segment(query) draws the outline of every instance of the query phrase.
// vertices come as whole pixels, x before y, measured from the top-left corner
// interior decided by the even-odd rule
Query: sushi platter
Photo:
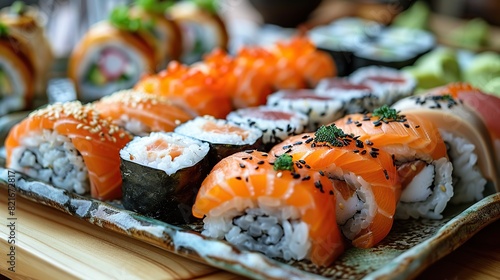
[[[390,26],[360,18],[348,17],[305,31],[298,30],[267,44],[248,44],[231,51],[229,32],[215,2],[187,0],[175,3],[160,1],[139,1],[112,9],[106,19],[91,26],[69,56],[67,77],[49,81],[47,74],[52,58],[49,54],[31,56],[34,46],[22,38],[44,35],[35,9],[17,4],[0,12],[0,187],[8,213],[6,220],[16,220],[18,201],[82,221],[95,235],[127,238],[162,253],[185,257],[201,265],[256,279],[411,279],[467,241],[485,227],[500,220],[500,128],[499,124],[500,60],[499,53],[472,54],[442,47],[432,32],[400,26],[405,22],[403,14]],[[16,222],[11,222],[10,238],[18,242],[10,250],[30,250],[16,239]],[[405,13],[411,14],[425,9],[417,4]],[[49,103],[38,106],[36,100],[46,95]],[[41,28],[25,30],[24,21]],[[74,271],[76,277],[91,277]]]

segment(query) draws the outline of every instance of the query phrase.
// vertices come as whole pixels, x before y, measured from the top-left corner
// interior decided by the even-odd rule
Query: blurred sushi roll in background
[[[133,138],[128,132],[111,123],[108,119],[101,117],[98,112],[87,106],[83,105],[77,101],[64,103],[57,103],[32,112],[29,116],[12,128],[5,142],[5,146],[7,154],[7,167],[26,174],[32,177],[52,184],[57,187],[81,194],[89,192],[93,198],[104,200],[120,199],[121,195],[120,150]]]
[[[135,135],[144,136],[152,132],[171,132],[179,125],[195,117],[196,115],[171,101],[163,96],[132,90],[122,90],[105,97],[93,103],[94,108],[103,116],[112,119],[113,123],[124,128]]]
[[[452,165],[448,159],[446,146],[438,130],[431,121],[420,115],[406,114],[407,115],[398,114],[396,110],[385,106],[375,109],[373,113],[348,115],[334,123],[347,134],[357,135],[362,145],[374,146],[391,154],[398,173],[398,177],[401,184],[401,192],[395,216],[400,219],[415,218],[423,218],[440,219],[445,208],[453,194]]]
[[[315,131],[322,125],[328,124],[341,117],[344,115],[343,105],[342,101],[331,96],[323,96],[316,94],[315,90],[303,89],[298,90],[282,90],[269,95],[267,99],[267,106],[279,108],[302,113],[308,116],[309,120],[307,131]]]
[[[189,64],[199,61],[203,55],[217,48],[223,49],[227,49],[229,39],[227,30],[224,22],[217,13],[217,9],[218,1],[209,0],[207,1],[179,1],[169,8],[167,12],[169,17],[179,25],[182,35],[183,49],[181,59],[182,62]]]
[[[224,158],[234,153],[249,150],[262,150],[262,131],[256,128],[252,128],[248,126],[235,124],[222,119],[216,119],[210,116],[205,116],[196,118],[178,126],[175,130],[176,133],[184,135],[209,143],[211,148],[211,154],[210,154],[212,166]]]
[[[355,83],[346,78],[335,77],[333,78],[326,78],[320,81],[315,90],[318,95],[331,97],[340,100],[344,103],[345,114],[361,113],[370,112],[381,105],[380,97],[375,94],[371,86],[361,83]]]
[[[21,1],[16,1],[13,5],[3,8],[0,12],[0,23],[6,26],[8,34],[17,41],[12,43],[15,49],[24,49],[27,59],[31,61],[33,72],[33,80],[29,82],[33,86],[34,97],[45,100],[47,99],[45,95],[51,69],[54,62],[54,55],[49,41],[45,34],[45,26],[46,19],[42,13],[35,6],[27,6]],[[22,43],[25,46],[15,46]]]
[[[204,225],[203,235],[214,238],[224,239],[241,249],[261,252],[270,257],[286,260],[309,260],[317,266],[328,266],[343,252],[345,247],[343,238],[335,219],[336,204],[331,181],[317,170],[295,168],[296,161],[286,156],[279,158],[271,158],[267,153],[251,150],[249,151],[236,153],[221,160],[203,182],[193,207],[193,215],[203,219]]]
[[[412,95],[416,87],[416,81],[413,76],[393,68],[378,66],[369,66],[367,67],[359,68],[348,77],[354,83],[362,83],[371,87],[373,91],[379,98],[380,105],[386,104],[390,105],[400,99]]]
[[[203,180],[209,171],[209,152],[210,148],[208,143],[186,136],[175,133],[153,132],[147,136],[135,138],[118,153],[121,160],[121,172],[123,180],[123,189],[122,203],[124,208],[165,222],[175,224],[192,222],[194,219],[191,213],[191,208]]]
[[[0,22],[0,111],[0,117],[10,112],[22,110],[30,108],[33,103],[34,93],[34,86],[36,77],[34,65],[31,54],[25,41],[14,38],[10,34],[9,27]]]
[[[263,134],[263,143],[266,150],[278,143],[279,143],[291,136],[305,132],[307,128],[309,120],[308,116],[299,112],[290,110],[264,106],[239,109],[231,112],[226,119],[231,122],[240,125],[245,125],[259,129]]]
[[[450,94],[444,94],[447,91],[442,91],[443,94],[428,94],[414,96],[401,100],[392,106],[403,113],[401,114],[416,115],[434,122],[447,146],[447,153],[453,165],[454,194],[450,201],[455,203],[472,202],[480,200],[485,196],[483,194],[488,180],[492,182],[494,186],[498,186],[498,177],[496,174],[495,158],[492,152],[494,149],[490,139],[488,129],[478,115],[465,106],[458,99],[454,99]]]

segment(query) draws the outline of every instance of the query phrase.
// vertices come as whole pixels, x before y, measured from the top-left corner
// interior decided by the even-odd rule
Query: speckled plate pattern
[[[159,247],[171,252],[229,271],[252,278],[261,279],[410,279],[416,276],[428,266],[457,248],[481,229],[500,218],[500,194],[492,190],[488,191],[489,196],[474,204],[452,205],[445,210],[444,218],[440,220],[414,220],[396,221],[389,235],[376,247],[369,249],[348,248],[344,254],[329,267],[319,268],[306,261],[285,262],[268,258],[260,253],[239,250],[224,241],[207,238],[199,233],[202,226],[198,224],[189,224],[175,226],[125,210],[121,206],[119,201],[107,203],[72,193],[32,179],[16,172],[15,187],[18,195],[59,210],[82,219],[96,226],[117,232]],[[8,170],[0,167],[0,187],[8,188]]]

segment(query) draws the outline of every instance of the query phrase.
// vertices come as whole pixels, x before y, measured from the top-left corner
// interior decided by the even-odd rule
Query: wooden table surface
[[[92,225],[84,221],[43,205],[37,204],[20,197],[16,198],[16,273],[8,271],[6,266],[9,230],[7,226],[7,201],[6,190],[0,189],[0,218],[2,222],[0,229],[0,246],[1,258],[0,273],[12,279],[191,279],[242,279],[240,276],[198,263],[136,240]],[[482,230],[465,244],[423,272],[417,279],[500,279],[500,220]]]

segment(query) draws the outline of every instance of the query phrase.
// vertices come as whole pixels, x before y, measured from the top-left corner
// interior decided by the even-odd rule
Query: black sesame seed
[[[240,168],[245,168],[246,166],[242,163],[239,164]]]
[[[371,151],[370,154],[373,158],[377,158],[377,157],[379,153],[375,152],[376,151]]]
[[[257,164],[261,165],[265,163],[265,161],[261,160],[262,161],[258,161]]]
[[[415,128],[420,128],[420,125],[416,125]]]
[[[247,150],[244,152],[250,154],[254,152],[254,150]]]
[[[314,140],[313,138],[310,138],[306,140],[305,143],[308,144]]]
[[[303,168],[302,164],[301,164],[298,162],[296,162],[296,166],[300,169]]]
[[[311,169],[311,166],[307,164],[303,165],[308,169]]]
[[[357,150],[353,150],[354,153],[359,153],[359,150],[355,149]]]
[[[292,172],[291,174],[294,179],[299,179],[300,178],[300,174]]]
[[[356,140],[355,144],[357,148],[364,148],[364,145],[362,141],[358,140]]]
[[[372,147],[372,151],[379,151],[379,148]]]
[[[366,145],[371,146],[375,143],[371,142],[373,141],[367,140],[365,142]]]
[[[377,120],[378,121],[374,121],[373,123],[375,127],[377,127],[381,125],[383,123],[381,121]]]
[[[388,171],[384,169],[384,172],[383,170],[386,179],[389,180],[389,178]]]
[[[368,152],[366,150],[362,150],[364,151],[360,151],[362,152],[359,154],[364,155]]]
[[[334,194],[333,190],[330,190],[329,193],[330,195],[334,195]]]
[[[269,155],[266,153],[262,153],[261,156],[266,157]]]
[[[403,125],[407,128],[410,128],[410,125],[406,123]]]
[[[304,142],[300,141],[298,141],[293,144],[294,145],[300,145]]]
[[[321,170],[318,172],[321,176],[325,176],[324,172]]]
[[[239,176],[238,176],[234,178],[238,179],[236,180],[241,180],[243,178]]]
[[[307,135],[302,136],[302,139],[310,138],[310,136],[306,134]]]
[[[308,175],[304,177],[303,176],[302,181],[304,181],[310,180],[311,177]]]

